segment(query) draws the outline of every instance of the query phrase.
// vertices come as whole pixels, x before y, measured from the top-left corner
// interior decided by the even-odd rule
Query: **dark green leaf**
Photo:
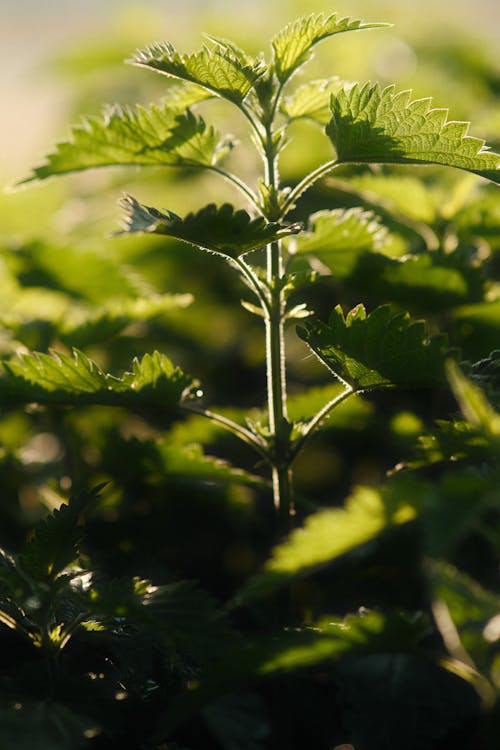
[[[447,336],[440,334],[429,337],[426,333],[423,321],[412,322],[408,314],[404,313],[393,314],[389,306],[378,307],[368,315],[362,305],[358,305],[345,317],[339,305],[334,309],[327,324],[317,320],[307,321],[299,333],[316,355],[341,381],[347,383],[355,392],[387,387],[419,387],[436,385],[444,381],[444,362],[450,351],[447,346]]]
[[[157,209],[140,204],[132,196],[128,196],[121,202],[126,212],[124,233],[145,232],[169,236],[176,238],[200,248],[229,257],[235,257],[255,249],[261,248],[269,243],[299,231],[300,227],[296,224],[287,226],[268,222],[262,217],[252,219],[245,210],[235,210],[229,203],[218,207],[211,203],[196,213],[190,213],[184,219],[170,212],[163,213]]]
[[[80,495],[71,499],[68,505],[63,504],[44,521],[38,524],[32,537],[26,544],[19,560],[22,569],[35,580],[54,579],[78,556],[78,545],[82,537],[82,528],[79,522],[85,507],[98,496],[99,489],[92,492]]]

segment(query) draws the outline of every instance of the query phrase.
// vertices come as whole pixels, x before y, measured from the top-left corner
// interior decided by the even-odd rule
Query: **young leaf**
[[[323,40],[333,35],[344,32],[368,29],[387,26],[387,24],[379,23],[366,24],[359,20],[354,20],[350,18],[338,18],[337,13],[326,15],[322,13],[313,13],[308,16],[304,16],[289,24],[274,36],[272,40],[273,58],[277,77],[282,84],[286,82],[293,72],[309,60],[314,46]]]
[[[0,404],[10,407],[15,404],[36,402],[41,404],[72,405],[92,404],[137,407],[154,407],[175,411],[184,390],[192,381],[179,368],[175,368],[166,356],[157,352],[152,355],[146,354],[141,360],[135,359],[132,364],[132,372],[125,373],[120,379],[105,373],[82,352],[74,350],[72,357],[59,353],[49,355],[41,353],[27,354],[3,364],[5,372],[0,378]]]
[[[299,576],[307,575],[353,549],[375,538],[386,528],[407,522],[415,517],[416,498],[422,488],[408,481],[380,488],[358,487],[347,500],[344,507],[322,510],[308,517],[302,528],[294,530],[288,538],[273,549],[271,557],[265,565],[263,572],[250,581],[237,598],[237,603],[267,594]]]
[[[56,150],[47,157],[47,162],[33,170],[33,174],[19,184],[68,173],[99,167],[124,165],[209,167],[217,163],[227,152],[231,145],[227,139],[221,139],[215,129],[207,126],[203,119],[194,115],[188,110],[182,114],[163,105],[149,107],[124,108],[116,105],[106,111],[103,117],[90,117],[72,129],[70,139],[57,144]]]
[[[419,387],[437,385],[444,380],[444,360],[450,355],[445,334],[438,334],[430,337],[426,334],[424,321],[412,322],[407,313],[392,314],[390,307],[385,305],[377,308],[368,315],[362,305],[357,305],[345,318],[340,305],[334,309],[327,324],[317,320],[307,321],[297,332],[306,341],[319,359],[343,382],[347,383],[356,391],[364,391],[387,387]]]
[[[360,88],[358,84],[349,89],[344,88],[331,100],[332,119],[325,129],[336,150],[339,163],[422,164],[436,164],[459,168],[478,174],[500,184],[500,155],[489,151],[484,141],[467,135],[469,123],[447,121],[448,110],[431,108],[431,98],[410,101],[411,91],[395,92],[394,85],[381,90],[378,84],[367,83]]]
[[[195,214],[190,212],[184,219],[171,212],[164,213],[154,208],[142,205],[131,196],[127,196],[122,200],[122,205],[126,212],[124,223],[124,232],[128,233],[145,232],[170,236],[211,252],[234,258],[244,253],[263,247],[269,243],[299,231],[301,227],[297,224],[287,226],[275,223],[268,223],[261,217],[253,219],[243,210],[235,210],[229,203],[218,207],[211,203]]]
[[[291,121],[303,118],[311,119],[325,126],[331,120],[330,102],[332,94],[336,93],[340,85],[340,80],[337,76],[332,78],[312,81],[299,86],[292,94],[284,98],[280,107],[283,114]]]
[[[206,46],[194,53],[186,55],[179,54],[171,44],[167,42],[156,44],[144,50],[138,50],[129,62],[137,66],[151,69],[171,77],[194,83],[216,95],[240,105],[265,71],[265,67],[260,60],[249,62],[249,58],[236,54],[236,47],[227,42],[223,45],[219,40],[215,49],[211,49]]]
[[[310,226],[309,231],[301,233],[295,240],[296,253],[301,254],[312,254],[325,261],[334,274],[338,271],[342,276],[352,270],[360,254],[380,249],[387,236],[387,229],[380,224],[373,212],[364,210],[357,208],[326,210],[320,211],[310,217]]]

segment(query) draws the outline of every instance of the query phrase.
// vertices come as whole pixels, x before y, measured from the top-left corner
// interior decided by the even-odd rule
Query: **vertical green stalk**
[[[283,280],[284,272],[281,242],[277,241],[270,244],[267,248],[267,281],[270,292],[270,304],[265,316],[266,342],[267,390],[270,434],[273,442],[272,464],[272,478],[274,505],[276,510],[279,532],[284,533],[289,529],[292,504],[292,487],[289,454],[289,425],[287,417],[287,398],[284,331],[284,309]],[[269,128],[266,155],[266,183],[272,187],[277,187],[279,179],[277,171],[277,157]]]

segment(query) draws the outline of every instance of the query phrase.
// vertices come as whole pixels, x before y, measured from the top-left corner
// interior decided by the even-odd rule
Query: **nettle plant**
[[[500,419],[495,409],[499,354],[485,352],[482,362],[457,365],[460,354],[437,329],[437,316],[429,325],[404,311],[405,293],[459,294],[452,282],[458,276],[472,286],[477,274],[468,254],[449,252],[450,226],[475,234],[457,189],[454,212],[427,224],[405,213],[405,197],[418,194],[420,179],[401,176],[400,166],[437,165],[457,168],[500,184],[500,157],[468,133],[468,123],[449,121],[447,112],[390,85],[341,83],[336,77],[296,84],[296,75],[311,58],[317,44],[338,34],[386,26],[314,13],[290,24],[272,38],[270,58],[252,57],[228,40],[211,37],[197,53],[181,54],[168,41],[137,52],[129,63],[175,80],[157,106],[114,107],[77,125],[25,182],[106,166],[165,166],[222,176],[245,202],[245,209],[227,203],[188,207],[185,216],[143,204],[128,194],[122,201],[125,217],[122,233],[159,235],[187,243],[227,263],[249,292],[242,306],[263,320],[267,390],[266,407],[248,416],[205,408],[200,384],[171,363],[164,353],[145,354],[121,377],[106,372],[80,350],[22,354],[3,363],[0,398],[10,408],[34,403],[50,408],[93,405],[151,411],[176,421],[184,414],[202,416],[253,448],[264,475],[238,474],[271,497],[276,521],[268,536],[267,563],[232,596],[223,612],[186,581],[158,587],[140,579],[103,583],[79,551],[81,517],[96,501],[96,492],[80,495],[49,518],[17,557],[3,555],[0,572],[3,600],[2,622],[46,655],[52,714],[32,719],[37,732],[44,721],[60,722],[68,747],[123,736],[124,702],[146,721],[136,746],[157,747],[168,737],[195,744],[208,731],[216,747],[293,747],[286,705],[295,699],[279,680],[296,671],[301,692],[318,686],[315,669],[339,659],[336,681],[350,685],[341,658],[391,655],[407,675],[420,669],[414,657],[421,644],[465,680],[474,684],[484,702],[491,706],[499,683],[494,649],[498,636],[498,598],[452,566],[454,553],[471,523],[485,530],[485,518],[496,518]],[[318,431],[331,424],[351,400],[386,389],[444,389],[449,382],[464,415],[439,424],[437,431],[422,438],[414,454],[382,486],[356,486],[343,506],[317,510],[301,522],[294,507],[294,463]],[[417,526],[421,534],[427,597],[418,612],[362,610],[344,618],[328,616],[336,607],[328,601],[321,615],[302,604],[299,583],[349,553],[355,556],[383,534]],[[385,278],[389,301],[367,312],[362,303],[347,311],[337,304],[326,321],[313,312],[316,278],[347,278],[359,266],[367,289]],[[228,101],[248,125],[249,141],[260,159],[261,175],[254,185],[226,166],[241,146],[209,125],[197,110],[212,98]],[[298,416],[297,396],[288,397],[285,327],[296,320],[298,336],[332,375],[332,386],[303,395],[307,415]],[[289,128],[302,118],[321,124],[333,157],[289,186],[280,178],[280,156],[294,147]],[[167,303],[156,298],[98,315],[58,337],[64,343],[104,325],[113,333],[135,319],[154,317]],[[181,462],[205,479],[224,480],[238,473],[232,467],[198,454],[169,454],[168,440],[159,437],[151,460]],[[75,670],[73,654],[65,668],[64,653],[79,633],[98,644],[97,667],[88,671],[84,706],[68,673]],[[401,259],[382,253],[389,232],[364,199],[369,192],[371,203],[420,239],[421,252]],[[330,200],[343,191],[362,203],[300,214],[301,198],[338,169],[343,178],[330,182]],[[318,748],[349,740],[360,750],[378,733],[344,717],[331,728],[312,735]],[[433,728],[418,728],[429,748],[454,727],[444,708]],[[458,461],[464,468],[431,480],[419,469]],[[6,725],[17,727],[23,704],[12,687],[13,704],[4,709]],[[391,165],[394,175],[368,171],[349,173],[349,165]],[[244,642],[228,622],[250,611]],[[270,677],[280,689],[240,693]],[[97,697],[119,705],[109,712],[90,707]],[[425,691],[445,678],[429,668]],[[201,735],[184,735],[179,727],[187,718]],[[384,679],[375,662],[365,662],[372,680]],[[314,723],[327,722],[317,706],[308,706]],[[136,646],[149,655],[147,666],[134,654]],[[490,528],[489,542],[495,550],[500,542]],[[37,711],[50,711],[33,693]],[[205,729],[193,718],[203,709]],[[390,192],[397,210],[387,210]],[[66,705],[70,681],[72,704]]]

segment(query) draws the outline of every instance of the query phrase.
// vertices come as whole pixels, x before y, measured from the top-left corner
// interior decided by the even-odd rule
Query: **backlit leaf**
[[[135,359],[132,364],[132,370],[119,378],[103,372],[95,363],[80,351],[74,350],[72,357],[58,352],[50,355],[41,353],[27,354],[3,363],[4,373],[0,378],[0,404],[9,408],[16,404],[36,402],[42,404],[70,405],[93,404],[123,406],[132,408],[152,406],[170,411],[175,410],[184,390],[192,381],[179,368],[175,368],[166,356],[157,352],[144,355],[141,360]]]
[[[444,360],[449,353],[446,336],[442,334],[427,336],[424,321],[412,321],[407,313],[393,314],[389,306],[378,307],[368,315],[362,305],[357,305],[345,318],[340,305],[334,309],[327,324],[317,320],[306,321],[298,333],[309,345],[318,358],[342,381],[348,384],[356,391],[360,391],[388,387],[420,387],[440,384],[444,379]]]
[[[131,196],[127,196],[121,203],[126,212],[124,231],[128,233],[145,232],[173,237],[208,251],[231,257],[236,257],[249,251],[263,247],[269,243],[299,231],[300,226],[296,224],[287,226],[275,223],[269,223],[262,217],[252,219],[245,210],[235,210],[230,204],[224,204],[220,207],[210,204],[196,213],[190,213],[184,219],[171,212],[162,212],[154,208],[142,205]]]
[[[366,24],[359,20],[354,20],[350,18],[339,18],[336,12],[328,15],[322,13],[314,13],[304,16],[289,24],[271,39],[275,69],[278,79],[283,83],[289,78],[294,71],[310,59],[313,46],[330,36],[348,31],[354,31],[387,26],[383,23],[376,23]]]
[[[54,152],[47,157],[46,163],[34,169],[33,174],[19,184],[59,175],[99,167],[125,165],[156,166],[212,166],[224,156],[230,146],[226,139],[222,139],[212,127],[208,127],[202,118],[194,115],[188,110],[182,114],[163,105],[148,107],[125,108],[115,105],[107,110],[103,117],[89,117],[72,129],[69,140],[58,143]]]
[[[305,253],[315,255],[331,269],[333,274],[338,272],[342,275],[349,272],[354,266],[359,255],[379,249],[383,244],[387,236],[387,230],[378,221],[373,212],[364,210],[360,208],[322,210],[310,216],[310,229],[300,234],[295,241],[296,252],[300,254]]]
[[[307,575],[353,549],[375,538],[388,527],[404,523],[414,518],[416,514],[415,507],[420,488],[408,482],[394,488],[389,484],[381,488],[359,487],[347,499],[344,507],[322,510],[309,516],[302,527],[293,531],[287,539],[275,547],[262,573],[251,580],[241,593],[241,601],[264,595],[283,585],[295,577]]]
[[[447,121],[447,109],[432,109],[431,99],[411,100],[411,91],[395,92],[394,85],[381,90],[378,84],[367,83],[361,87],[357,84],[349,89],[345,88],[331,99],[332,118],[326,130],[337,152],[338,162],[350,163],[413,164],[438,164],[463,169],[480,175],[500,184],[500,156],[488,150],[483,140],[467,135],[469,123]]]
[[[227,43],[217,42],[216,49],[211,49],[206,46],[194,53],[185,55],[178,53],[169,42],[156,44],[144,50],[138,50],[130,61],[134,65],[155,70],[160,73],[196,84],[217,95],[239,104],[243,101],[265,70],[261,60],[250,62],[248,58],[242,60],[240,55],[236,54],[236,47]]]
[[[290,121],[302,118],[311,119],[323,125],[327,124],[331,118],[330,101],[332,94],[337,92],[340,85],[340,79],[334,76],[334,78],[311,81],[300,86],[282,101],[281,110]]]

